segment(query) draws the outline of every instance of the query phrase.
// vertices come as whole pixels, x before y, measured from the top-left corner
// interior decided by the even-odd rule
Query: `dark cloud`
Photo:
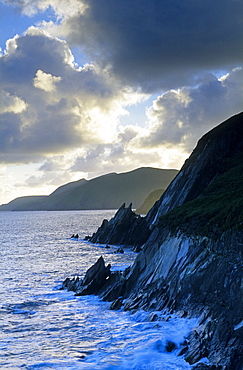
[[[136,0],[132,1],[128,0],[87,0],[88,10],[83,14],[64,19],[63,26],[69,38],[72,43],[82,45],[89,54],[94,58],[112,66],[114,73],[125,79],[127,83],[139,84],[149,91],[153,91],[157,88],[169,88],[189,83],[195,74],[212,69],[216,70],[233,68],[242,63],[242,44],[243,24],[242,20],[243,4],[241,0],[174,0],[170,1],[160,0]]]

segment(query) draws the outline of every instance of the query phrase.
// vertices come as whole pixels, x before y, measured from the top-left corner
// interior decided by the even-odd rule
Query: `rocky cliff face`
[[[225,172],[228,168],[230,159],[232,158],[243,150],[243,114],[241,113],[224,122],[203,136],[199,141],[196,147],[181,169],[177,176],[167,189],[156,206],[157,212],[152,208],[147,218],[147,222],[151,224],[156,223],[160,216],[177,207],[192,200],[197,198],[202,194],[203,190],[221,174]]]
[[[186,353],[186,358],[192,365],[204,357],[208,357],[210,362],[225,369],[241,370],[243,361],[243,273],[242,269],[243,253],[243,232],[225,233],[216,241],[203,236],[193,237],[178,233],[174,235],[168,231],[157,228],[137,258],[127,279],[124,297],[124,308],[128,310],[142,308],[146,310],[161,310],[166,309],[183,316],[200,317],[200,326],[191,334]]]
[[[242,214],[243,204],[243,113],[228,120],[211,131],[202,138],[180,172],[145,218],[137,218],[130,208],[122,207],[111,222],[106,221],[102,228],[92,237],[92,241],[110,242],[114,238],[114,243],[125,244],[142,245],[142,250],[138,255],[132,267],[122,274],[110,274],[103,287],[97,292],[102,298],[112,302],[111,308],[118,308],[122,306],[125,310],[143,309],[148,310],[163,310],[176,313],[184,317],[199,317],[199,325],[190,335],[182,351],[189,364],[195,364],[195,368],[201,369],[202,365],[196,364],[201,358],[207,357],[212,364],[206,369],[242,370],[243,358],[243,222]],[[144,230],[143,237],[139,239],[139,231]],[[132,235],[135,239],[132,243]]]

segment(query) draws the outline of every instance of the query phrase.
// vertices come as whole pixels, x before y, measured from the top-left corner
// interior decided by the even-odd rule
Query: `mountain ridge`
[[[22,211],[49,210],[65,210],[100,209],[118,209],[121,203],[126,202],[133,203],[135,208],[140,206],[149,193],[160,186],[167,187],[171,181],[177,174],[179,170],[169,169],[161,169],[149,167],[142,167],[131,171],[123,173],[112,173],[100,176],[90,180],[83,179],[63,185],[58,188],[48,196],[36,197],[32,199],[22,197],[12,201],[7,205],[0,206],[0,210]],[[22,200],[23,204],[18,204]],[[29,199],[30,203],[25,201]]]

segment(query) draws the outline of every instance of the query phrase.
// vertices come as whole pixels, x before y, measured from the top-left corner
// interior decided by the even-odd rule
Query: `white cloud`
[[[236,68],[226,75],[218,79],[213,75],[209,76],[196,87],[192,88],[188,87],[184,87],[180,89],[167,91],[156,99],[148,110],[147,115],[149,122],[149,132],[141,138],[141,146],[156,147],[166,144],[172,146],[180,145],[189,153],[193,148],[197,140],[206,132],[226,119],[242,110],[243,92],[242,80],[243,74],[243,68]]]
[[[9,112],[17,114],[22,112],[27,109],[27,105],[24,100],[23,100],[17,96],[12,95],[9,93],[5,91],[1,91],[1,95],[0,100],[1,98],[0,114]]]
[[[2,74],[2,85],[4,96],[12,99],[12,104],[7,105],[1,117],[2,121],[1,142],[4,152],[3,161],[13,163],[22,163],[32,161],[37,161],[50,155],[66,152],[92,143],[95,145],[109,142],[114,140],[119,118],[127,113],[125,106],[142,100],[146,97],[140,92],[135,92],[130,88],[122,86],[116,78],[110,74],[109,69],[102,69],[94,64],[87,64],[82,67],[77,67],[73,62],[74,58],[66,42],[57,38],[48,36],[44,31],[31,27],[24,36],[17,36],[8,42],[8,46],[5,53],[0,59]],[[14,97],[10,94],[15,91]]]
[[[41,89],[47,92],[54,92],[56,89],[56,82],[57,84],[60,80],[61,82],[61,77],[52,76],[51,74],[44,73],[43,71],[39,70],[38,70],[36,74],[36,76],[33,80],[33,83],[34,87]]]
[[[4,4],[18,7],[22,12],[22,13],[26,15],[31,16],[39,12],[43,12],[47,10],[51,7],[56,14],[58,18],[62,18],[65,16],[70,16],[80,14],[84,12],[87,7],[86,1],[76,0],[20,0],[4,0]]]

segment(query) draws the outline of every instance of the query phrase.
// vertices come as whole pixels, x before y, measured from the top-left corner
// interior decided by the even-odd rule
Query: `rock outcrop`
[[[243,113],[231,118],[212,130],[203,137],[177,176],[161,197],[155,204],[146,217],[138,219],[132,213],[131,206],[127,209],[123,206],[113,220],[106,222],[90,240],[97,242],[130,245],[138,245],[142,247],[132,267],[121,273],[110,274],[100,289],[96,291],[102,298],[112,302],[111,309],[135,310],[140,308],[151,311],[164,310],[185,317],[199,317],[199,325],[190,335],[182,352],[188,362],[195,365],[195,369],[242,370],[243,358],[243,220],[242,212],[243,206]],[[196,364],[203,357],[208,358],[212,365]],[[140,231],[145,230],[143,237],[139,239]]]
[[[102,224],[97,231],[89,240],[94,243],[121,245],[131,245],[136,247],[143,245],[148,238],[151,232],[144,218],[132,211],[132,203],[126,208],[124,203],[119,209],[115,215],[110,221],[104,219]]]
[[[69,278],[65,279],[62,285],[62,289],[66,288],[67,290],[76,292],[76,295],[84,295],[97,294],[104,285],[106,281],[111,275],[110,269],[111,265],[105,266],[103,257],[101,256],[94,265],[89,268],[86,273],[84,279],[80,279],[79,277],[71,279]]]

